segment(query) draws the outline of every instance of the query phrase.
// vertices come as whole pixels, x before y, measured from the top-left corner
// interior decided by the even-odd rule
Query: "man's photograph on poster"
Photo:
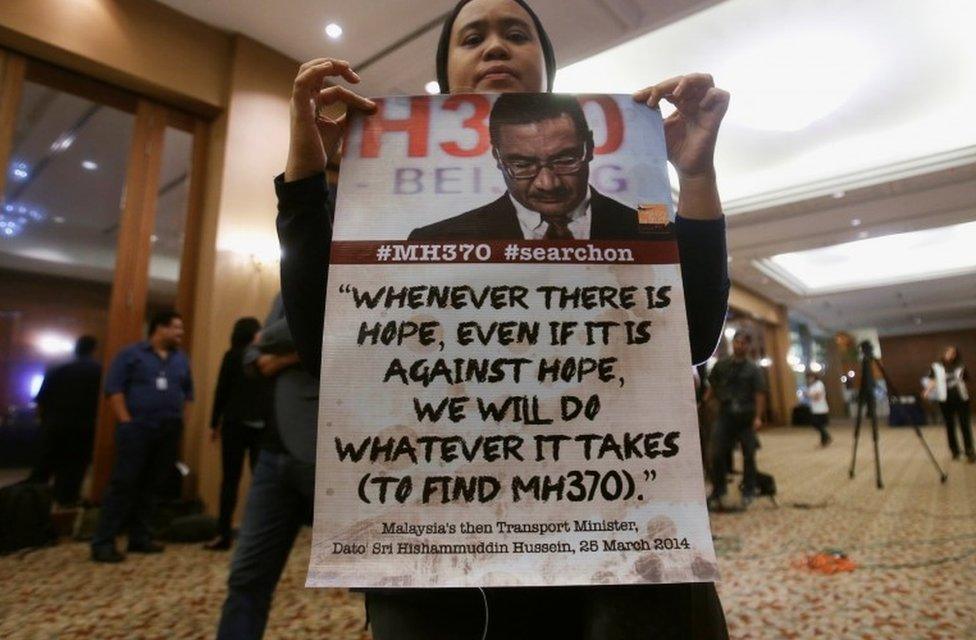
[[[629,96],[512,93],[498,95],[466,95],[379,99],[379,112],[354,122],[343,148],[343,174],[357,177],[338,185],[338,206],[344,210],[365,212],[336,221],[335,240],[471,241],[476,240],[638,240],[667,230],[673,214],[672,196],[665,172],[666,152],[659,124],[660,112],[638,107]]]
[[[636,238],[638,219],[636,210],[600,192],[589,183],[589,166],[593,159],[594,138],[578,99],[573,95],[509,93],[501,95],[493,105],[489,118],[491,152],[507,188],[506,193],[490,203],[446,220],[416,229],[409,236],[409,240],[439,240],[588,239],[623,240]]]

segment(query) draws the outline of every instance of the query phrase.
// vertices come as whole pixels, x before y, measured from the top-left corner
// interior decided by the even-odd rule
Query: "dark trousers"
[[[259,442],[264,430],[252,428],[242,423],[227,421],[222,425],[221,432],[222,474],[218,523],[218,532],[220,536],[229,538],[231,534],[231,522],[237,501],[238,489],[243,470],[244,458],[246,454],[253,474],[259,453]]]
[[[47,483],[53,475],[54,480],[53,497],[56,502],[62,505],[76,504],[80,498],[80,488],[91,459],[94,434],[94,424],[76,424],[67,419],[44,420],[42,425],[41,446],[40,454],[29,478],[30,482]]]
[[[821,444],[825,444],[830,441],[830,436],[827,430],[827,426],[829,421],[829,414],[811,414],[811,425],[819,431]]]
[[[549,638],[564,640],[725,640],[728,636],[722,607],[713,583],[693,584],[571,587],[385,590],[367,591],[366,605],[374,640],[480,640],[487,624],[487,638],[493,640],[531,640]]]
[[[953,456],[957,456],[961,453],[957,436],[956,424],[957,418],[961,430],[966,454],[971,456],[974,452],[974,446],[972,430],[970,422],[970,411],[969,402],[956,395],[952,395],[944,402],[940,402],[940,407],[945,423],[949,447]]]
[[[116,453],[110,483],[103,498],[98,522],[91,544],[93,548],[114,546],[115,537],[128,528],[130,546],[147,544],[152,540],[149,524],[156,498],[177,459],[177,454],[183,422],[176,420],[167,420],[154,422],[135,420],[117,425],[115,436]]]
[[[223,606],[217,634],[218,640],[249,640],[262,638],[265,629],[273,594],[297,534],[301,526],[310,523],[314,488],[314,465],[301,462],[287,454],[262,451],[255,468],[228,580],[228,593]]]
[[[743,487],[746,494],[754,494],[756,487],[756,463],[755,458],[758,442],[753,426],[754,413],[732,414],[722,409],[713,431],[711,448],[712,460],[712,496],[724,496],[727,491],[727,475],[729,471],[728,461],[737,441],[741,444],[743,459]]]

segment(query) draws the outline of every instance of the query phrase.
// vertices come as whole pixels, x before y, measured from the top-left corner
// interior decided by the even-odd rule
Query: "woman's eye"
[[[461,43],[464,46],[473,46],[478,44],[483,40],[480,36],[476,34],[472,34],[464,38]]]
[[[521,31],[513,31],[515,32],[510,32],[508,36],[510,40],[517,42],[525,42],[529,40],[529,35]]]

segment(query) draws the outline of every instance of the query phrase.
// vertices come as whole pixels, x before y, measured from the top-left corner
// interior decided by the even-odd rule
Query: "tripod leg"
[[[852,458],[849,473],[849,478],[854,478],[855,474],[855,466],[859,439],[861,424],[862,413],[864,406],[864,402],[859,397],[856,413],[855,429],[854,434]]]
[[[883,485],[881,471],[879,447],[879,434],[876,409],[873,399],[869,401],[868,412],[871,419],[876,473],[876,485],[878,489],[882,489]]]
[[[947,475],[938,462],[931,450],[924,437],[918,424],[912,424],[915,432],[927,453],[929,458],[937,470],[940,476],[940,481],[944,484],[947,480]]]

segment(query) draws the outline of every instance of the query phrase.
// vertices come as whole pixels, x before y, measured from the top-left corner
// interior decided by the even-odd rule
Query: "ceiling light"
[[[158,240],[159,239],[157,235],[156,234],[152,234],[150,239],[152,243],[156,243]]]
[[[817,373],[821,372],[823,370],[823,366],[818,362],[812,362],[809,367],[811,372]]]
[[[56,216],[52,218],[53,222],[57,224],[61,224],[65,223],[65,218],[61,216]]]
[[[343,30],[340,25],[335,23],[331,23],[326,26],[325,31],[327,36],[333,39],[337,39],[342,36]]]
[[[753,129],[790,132],[801,130],[837,111],[856,94],[875,73],[881,57],[861,34],[838,32],[832,29],[826,31],[792,32],[773,35],[727,57],[714,74],[735,97],[728,115],[730,121]],[[790,78],[789,82],[772,80],[775,78]]]
[[[29,177],[30,173],[28,164],[24,162],[13,162],[11,165],[10,174],[11,178],[16,181],[24,181]]]
[[[861,231],[857,234],[859,239],[864,239],[868,237],[870,232],[866,231]]]
[[[764,358],[760,359],[758,364],[762,367],[770,367],[772,364],[772,359],[768,357],[762,357]]]
[[[837,191],[832,194],[833,199],[840,199],[844,197],[845,197],[846,193],[843,191]]]
[[[850,369],[847,373],[847,377],[850,378],[852,378],[856,376],[855,371],[851,370]]]
[[[949,226],[859,240],[811,250],[780,254],[752,263],[757,267],[800,295],[815,295],[909,282],[916,282],[976,272],[976,253],[971,250],[976,241],[976,221]]]
[[[85,160],[80,164],[85,170],[92,171],[97,170],[99,166],[96,162],[89,160]]]
[[[438,81],[430,81],[425,84],[425,90],[428,94],[435,95],[440,93],[440,87]]]
[[[55,153],[59,153],[65,151],[72,145],[75,140],[74,135],[68,134],[64,134],[54,141],[50,147],[50,150]]]
[[[861,225],[861,221],[859,218],[855,218],[851,220],[851,226],[856,227],[860,226]]]

